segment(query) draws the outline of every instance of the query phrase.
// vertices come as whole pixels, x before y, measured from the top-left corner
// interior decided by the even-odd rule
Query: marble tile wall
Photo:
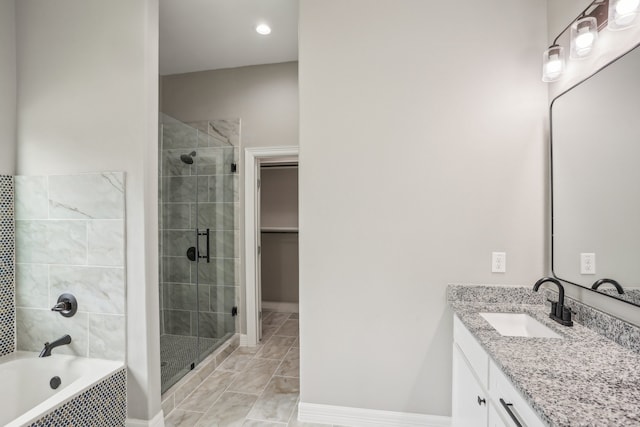
[[[119,360],[125,360],[126,309],[125,278],[125,189],[124,172],[50,176],[15,176],[16,194],[16,292],[17,350],[40,351],[44,342],[53,340],[65,334],[72,335],[72,344],[55,348],[55,352],[91,357]],[[68,318],[50,310],[61,293],[71,293],[77,297],[78,311],[75,316]]]
[[[12,353],[15,349],[15,296],[14,273],[14,231],[15,227],[14,220],[14,180],[12,176],[0,175],[0,356]]]
[[[236,306],[239,293],[238,274],[240,260],[239,247],[239,209],[238,174],[232,171],[232,164],[238,164],[240,120],[221,120],[197,122],[188,124],[163,116],[162,142],[160,149],[160,230],[161,278],[160,282],[161,306],[161,333],[177,335],[198,335],[208,338],[219,338],[236,331],[236,319],[231,316],[231,307]],[[203,260],[197,263],[187,259],[187,249],[196,245],[196,228],[202,230],[210,228],[210,263]],[[193,164],[188,164],[181,160],[181,155],[189,155],[193,152]],[[205,238],[199,237],[201,254],[206,253]]]

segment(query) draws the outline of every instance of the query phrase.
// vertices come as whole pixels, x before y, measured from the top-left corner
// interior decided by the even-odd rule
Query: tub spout
[[[70,335],[67,334],[56,340],[50,343],[46,342],[42,351],[40,352],[39,357],[46,357],[51,356],[51,352],[53,348],[63,345],[67,345],[71,343],[72,339],[71,339]]]

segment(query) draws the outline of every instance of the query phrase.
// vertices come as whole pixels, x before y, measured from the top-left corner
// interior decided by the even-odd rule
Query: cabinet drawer
[[[454,315],[454,332],[453,330],[454,341],[461,350],[478,378],[483,387],[488,388],[488,369],[489,359],[487,354],[478,342],[462,323],[456,315]]]
[[[542,422],[538,416],[529,405],[519,392],[515,388],[504,374],[493,361],[490,361],[489,374],[490,381],[489,392],[497,410],[507,426],[516,426],[517,424],[513,421],[509,411],[518,421],[524,427],[544,427],[546,424]],[[505,408],[507,404],[509,409]]]

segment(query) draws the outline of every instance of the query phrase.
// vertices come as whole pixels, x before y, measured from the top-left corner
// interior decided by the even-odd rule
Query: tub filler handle
[[[59,312],[62,316],[67,317],[71,317],[76,314],[78,306],[77,301],[73,294],[65,293],[59,296],[56,304],[50,309],[53,311]]]

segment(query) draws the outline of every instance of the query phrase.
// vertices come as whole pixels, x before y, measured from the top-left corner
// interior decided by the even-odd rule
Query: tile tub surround
[[[67,333],[73,338],[70,345],[56,348],[56,352],[81,356],[117,360],[125,360],[125,336],[126,332],[125,305],[125,183],[124,172],[51,176],[16,176],[16,322],[18,350],[39,351],[44,343]],[[76,296],[79,310],[75,316],[67,318],[50,310],[61,293],[70,293]]]
[[[14,207],[14,180],[12,176],[0,175],[0,357],[15,351],[15,281],[14,276],[15,272],[14,261],[15,238]]]
[[[551,426],[640,425],[640,373],[637,368],[640,364],[640,355],[612,341],[575,321],[573,327],[562,327],[548,318],[549,307],[540,304],[502,303],[486,303],[480,297],[474,302],[449,300],[450,304],[456,314],[541,418]],[[562,339],[511,337],[502,336],[480,316],[479,312],[525,312],[560,334]],[[504,301],[508,301],[508,293],[503,293]],[[464,289],[456,289],[455,292],[465,293]],[[473,289],[478,296],[482,289]],[[489,287],[488,293],[494,292],[494,287]]]
[[[123,368],[107,378],[73,398],[69,401],[30,425],[30,427],[64,427],[68,426],[81,427],[121,427],[125,425],[127,408],[126,379],[126,368]]]

